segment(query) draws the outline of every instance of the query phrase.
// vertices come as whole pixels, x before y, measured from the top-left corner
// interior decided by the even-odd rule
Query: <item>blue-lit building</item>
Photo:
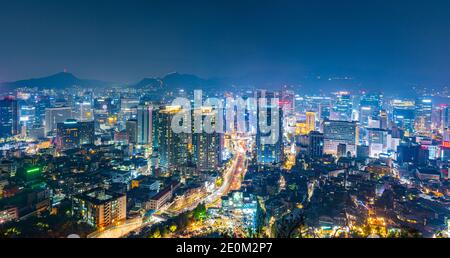
[[[379,115],[381,108],[382,94],[368,93],[363,95],[360,101],[359,114],[359,120],[360,124],[364,126],[368,126],[369,118],[372,117],[376,117]]]
[[[315,131],[311,131],[308,136],[308,142],[309,140],[308,147],[308,155],[311,157],[321,157],[323,156],[324,146],[324,136],[322,133]]]
[[[419,133],[426,134],[430,133],[431,131],[432,119],[432,108],[433,110],[432,101],[430,98],[423,97],[416,99],[416,104],[415,125],[415,131]]]
[[[414,131],[415,111],[415,106],[414,102],[410,101],[394,100],[392,104],[393,112],[393,120],[394,124],[405,131],[409,133],[413,133]]]
[[[346,144],[346,151],[350,152],[351,156],[355,156],[356,154],[357,129],[357,125],[356,122],[340,121],[327,120],[323,122],[324,146],[324,153],[333,155],[337,157],[337,153],[339,144]]]
[[[334,106],[333,107],[331,118],[332,120],[351,121],[352,119],[352,106],[353,108],[352,98],[349,92],[339,92],[337,95],[337,100]]]
[[[258,103],[257,112],[257,121],[256,144],[256,158],[257,164],[262,166],[269,165],[279,165],[283,160],[283,143],[282,139],[283,135],[283,114],[282,110],[278,105],[278,103],[272,103],[272,101],[277,96],[272,92],[258,91],[257,96],[258,101],[262,98],[266,98],[266,106],[262,106]],[[261,124],[265,124],[268,128],[261,128]],[[263,115],[268,121],[261,121]],[[266,130],[270,128],[270,131]]]
[[[44,125],[45,117],[46,113],[46,109],[51,107],[51,97],[43,95],[39,95],[41,96],[36,96],[33,105],[34,103],[35,109],[35,123],[39,125]]]
[[[258,219],[259,207],[257,199],[255,195],[245,192],[237,191],[233,191],[226,196],[223,196],[222,199],[221,211],[224,215],[228,215],[232,217],[235,221],[238,221],[243,224],[241,225],[248,230],[250,234],[256,233],[258,226]]]
[[[147,144],[151,145],[152,143],[153,118],[153,109],[152,105],[139,105],[137,109],[137,142],[140,144]]]
[[[0,138],[6,138],[18,134],[19,115],[18,104],[17,100],[11,97],[6,97],[0,101]]]

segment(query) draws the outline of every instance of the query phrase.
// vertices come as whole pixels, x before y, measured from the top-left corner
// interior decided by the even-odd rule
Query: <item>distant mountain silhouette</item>
[[[207,90],[225,86],[226,82],[225,80],[217,79],[204,79],[192,74],[182,74],[175,72],[166,75],[161,78],[145,78],[131,87],[138,88],[142,88],[146,87],[151,89],[158,90],[160,89],[165,90],[183,89],[189,91],[198,89]]]
[[[61,72],[56,74],[45,77],[23,80],[12,82],[2,83],[6,88],[29,87],[45,88],[58,89],[62,89],[75,86],[86,87],[102,87],[111,86],[112,83],[95,80],[90,80],[77,78],[77,77],[70,73],[65,72]]]
[[[154,90],[160,89],[163,87],[163,83],[161,80],[154,78],[144,78],[139,82],[133,85],[132,86],[132,87],[140,89],[143,88],[149,88],[156,89]]]
[[[189,93],[199,89],[208,92],[232,91],[238,89],[243,90],[264,88],[274,90],[280,90],[283,85],[288,85],[297,92],[301,94],[314,94],[334,92],[340,90],[345,90],[356,91],[361,89],[372,90],[379,90],[378,84],[370,84],[366,81],[349,77],[323,76],[306,76],[302,75],[263,73],[250,74],[239,78],[213,78],[205,79],[192,74],[183,74],[175,72],[161,77],[149,78],[145,78],[134,84],[129,84],[126,86],[138,89],[143,89],[152,91],[156,93],[160,93],[182,89]],[[20,87],[31,87],[57,89],[63,89],[75,86],[90,88],[98,88],[127,85],[118,83],[95,80],[81,79],[70,73],[62,72],[50,76],[12,82],[0,83],[0,91],[5,92]],[[385,92],[389,92],[396,93],[396,90],[401,90],[401,95],[410,94],[410,88],[399,82],[392,85],[401,85],[400,87],[387,89]],[[362,85],[372,85],[368,87]]]

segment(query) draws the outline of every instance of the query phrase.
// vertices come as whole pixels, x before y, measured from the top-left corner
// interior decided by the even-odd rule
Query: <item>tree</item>
[[[163,238],[165,238],[169,236],[169,231],[167,226],[163,226],[161,234]]]
[[[176,224],[172,224],[169,229],[170,231],[170,232],[174,233],[177,229],[177,225]]]
[[[198,205],[194,210],[193,216],[196,221],[203,221],[206,217],[206,206],[202,203]]]
[[[156,227],[150,236],[150,238],[161,238],[161,233],[159,227]]]

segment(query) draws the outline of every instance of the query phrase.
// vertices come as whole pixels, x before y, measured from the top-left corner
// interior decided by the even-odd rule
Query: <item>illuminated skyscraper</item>
[[[308,133],[315,130],[316,128],[316,113],[314,112],[309,111],[307,112],[306,113],[306,128]]]
[[[80,132],[79,141],[80,146],[83,145],[87,145],[94,144],[95,142],[95,126],[94,121],[87,121],[83,122],[79,121],[78,124]]]
[[[285,115],[288,115],[293,113],[295,109],[295,96],[294,91],[285,89],[281,92],[280,106],[283,111],[284,116]]]
[[[35,111],[35,120],[36,124],[40,125],[44,125],[46,110],[46,109],[51,107],[51,99],[49,96],[41,95],[40,96],[36,96],[34,105],[35,105],[36,110]]]
[[[130,119],[135,119],[137,114],[137,108],[139,104],[139,99],[129,98],[122,98],[120,103],[120,107],[119,120],[120,121],[124,122]]]
[[[431,128],[432,118],[431,120],[432,112],[432,99],[423,97],[416,100],[416,107],[415,124],[415,128],[416,132],[424,134],[430,134],[431,132]]]
[[[135,119],[131,119],[126,122],[126,130],[128,137],[129,142],[132,143],[137,143],[138,127],[138,121]]]
[[[189,134],[185,133],[176,133],[172,130],[171,123],[175,115],[181,112],[187,112],[182,110],[180,106],[164,106],[157,114],[157,126],[156,130],[157,138],[157,145],[154,144],[154,150],[156,150],[158,154],[158,166],[167,169],[172,167],[185,165],[188,163],[189,153]],[[191,125],[183,122],[183,126],[191,127]]]
[[[349,92],[340,92],[336,95],[337,99],[336,103],[333,108],[331,118],[333,120],[347,121],[351,121],[352,113],[352,106],[353,108],[352,100],[351,96]]]
[[[328,154],[337,155],[338,147],[339,144],[346,144],[346,150],[353,156],[357,155],[356,154],[357,127],[355,122],[341,121],[336,121],[328,120],[323,122],[324,142],[324,153]]]
[[[381,153],[385,153],[387,152],[388,142],[388,133],[386,130],[377,128],[369,128],[368,131],[368,140],[369,152],[369,156],[373,158],[378,158]]]
[[[203,128],[199,134],[195,132],[192,136],[193,154],[194,162],[200,171],[213,171],[217,170],[219,166],[222,159],[222,151],[223,135],[219,132],[206,132]],[[200,109],[195,109],[193,112],[201,116],[204,122],[207,117],[213,122],[216,114],[211,110],[202,108]]]
[[[17,100],[11,97],[6,97],[0,101],[0,138],[5,138],[10,137],[19,133],[19,109]]]
[[[63,123],[68,119],[72,119],[73,117],[72,109],[69,107],[54,107],[52,108],[47,108],[45,112],[45,134],[47,134],[51,132],[56,131],[58,122],[59,123]]]
[[[148,104],[144,105],[139,105],[137,111],[137,142],[140,144],[152,144],[152,140],[153,120],[153,109],[152,105],[146,105]]]
[[[374,116],[378,116],[381,109],[382,94],[369,93],[365,93],[362,97],[360,101],[359,117],[359,121],[361,125],[366,126],[368,125],[368,121],[370,117]]]
[[[79,121],[83,122],[88,121],[93,121],[94,119],[94,115],[92,107],[90,103],[88,102],[81,102],[83,103],[79,103]]]
[[[392,102],[393,116],[393,121],[395,125],[409,133],[413,133],[414,131],[415,108],[415,105],[413,101],[401,100],[393,100]]]
[[[283,160],[283,144],[282,140],[283,134],[283,117],[282,110],[275,101],[273,104],[271,100],[275,98],[275,94],[271,92],[260,91],[257,95],[258,102],[257,113],[257,123],[256,146],[256,154],[257,164],[262,165],[273,165],[280,164]],[[265,98],[266,100],[265,106],[261,106],[259,102],[260,98]],[[267,128],[262,128],[260,124],[264,124],[273,129],[269,131]],[[265,122],[260,120],[266,118]],[[270,138],[269,142],[265,141]]]
[[[324,137],[322,133],[315,131],[311,131],[309,134],[308,154],[312,157],[320,157],[323,155],[324,143]]]

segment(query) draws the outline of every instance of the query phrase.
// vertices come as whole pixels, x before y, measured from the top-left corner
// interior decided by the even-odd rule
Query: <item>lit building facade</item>
[[[89,122],[80,122],[73,119],[69,119],[64,122],[57,124],[57,136],[56,138],[57,146],[62,149],[70,149],[79,147],[83,145],[94,144],[95,136],[95,126],[93,121]]]
[[[98,188],[82,194],[74,196],[72,209],[73,215],[92,226],[98,229],[102,229],[111,225],[116,225],[125,221],[126,219],[126,195],[113,192],[104,189]]]
[[[196,165],[198,170],[203,171],[214,171],[219,168],[222,157],[223,134],[219,132],[206,132],[203,128],[200,132],[194,132],[192,136],[193,156],[193,160]],[[193,115],[199,115],[202,117],[202,121],[209,120],[214,124],[215,114],[212,110],[201,109],[197,109],[192,112],[200,112]]]
[[[251,233],[256,233],[258,226],[258,217],[259,207],[258,202],[256,196],[246,192],[234,191],[225,196],[222,197],[221,212],[226,215],[231,216],[235,221],[239,221],[242,225],[245,228]]]
[[[19,133],[19,109],[17,100],[11,97],[7,97],[0,100],[0,138],[5,138],[10,137]]]
[[[157,150],[158,156],[158,166],[167,169],[171,167],[186,165],[189,160],[190,133],[176,133],[172,130],[171,123],[175,115],[184,112],[179,106],[167,106],[162,108],[161,108],[157,114],[157,126],[156,130],[157,138],[157,146],[154,145],[154,150]],[[183,126],[192,127],[185,122]]]
[[[357,127],[356,122],[340,121],[327,120],[323,122],[324,146],[324,153],[333,155],[337,157],[338,144],[346,144],[346,151],[349,152],[352,156],[356,155]]]
[[[322,133],[315,131],[311,131],[309,134],[308,154],[312,157],[320,157],[323,155],[324,147],[324,136]]]
[[[59,123],[63,123],[68,119],[72,119],[73,115],[72,108],[68,107],[54,107],[52,108],[47,108],[45,111],[45,133],[46,135],[52,132],[56,131],[58,122]]]
[[[137,111],[137,142],[140,144],[147,144],[151,145],[152,143],[153,118],[153,109],[152,105],[139,105]]]
[[[259,91],[257,94],[258,103],[257,112],[257,122],[256,145],[256,160],[258,165],[273,165],[280,164],[283,160],[283,143],[282,139],[283,135],[283,114],[282,110],[277,103],[272,103],[272,99],[276,99],[276,94],[271,92]],[[261,128],[261,124],[264,124],[273,129],[277,129],[278,133],[272,131],[266,132]],[[266,100],[265,106],[260,105],[259,100],[264,97]],[[270,137],[270,144],[264,141]],[[263,119],[262,114],[268,121],[260,121]]]

